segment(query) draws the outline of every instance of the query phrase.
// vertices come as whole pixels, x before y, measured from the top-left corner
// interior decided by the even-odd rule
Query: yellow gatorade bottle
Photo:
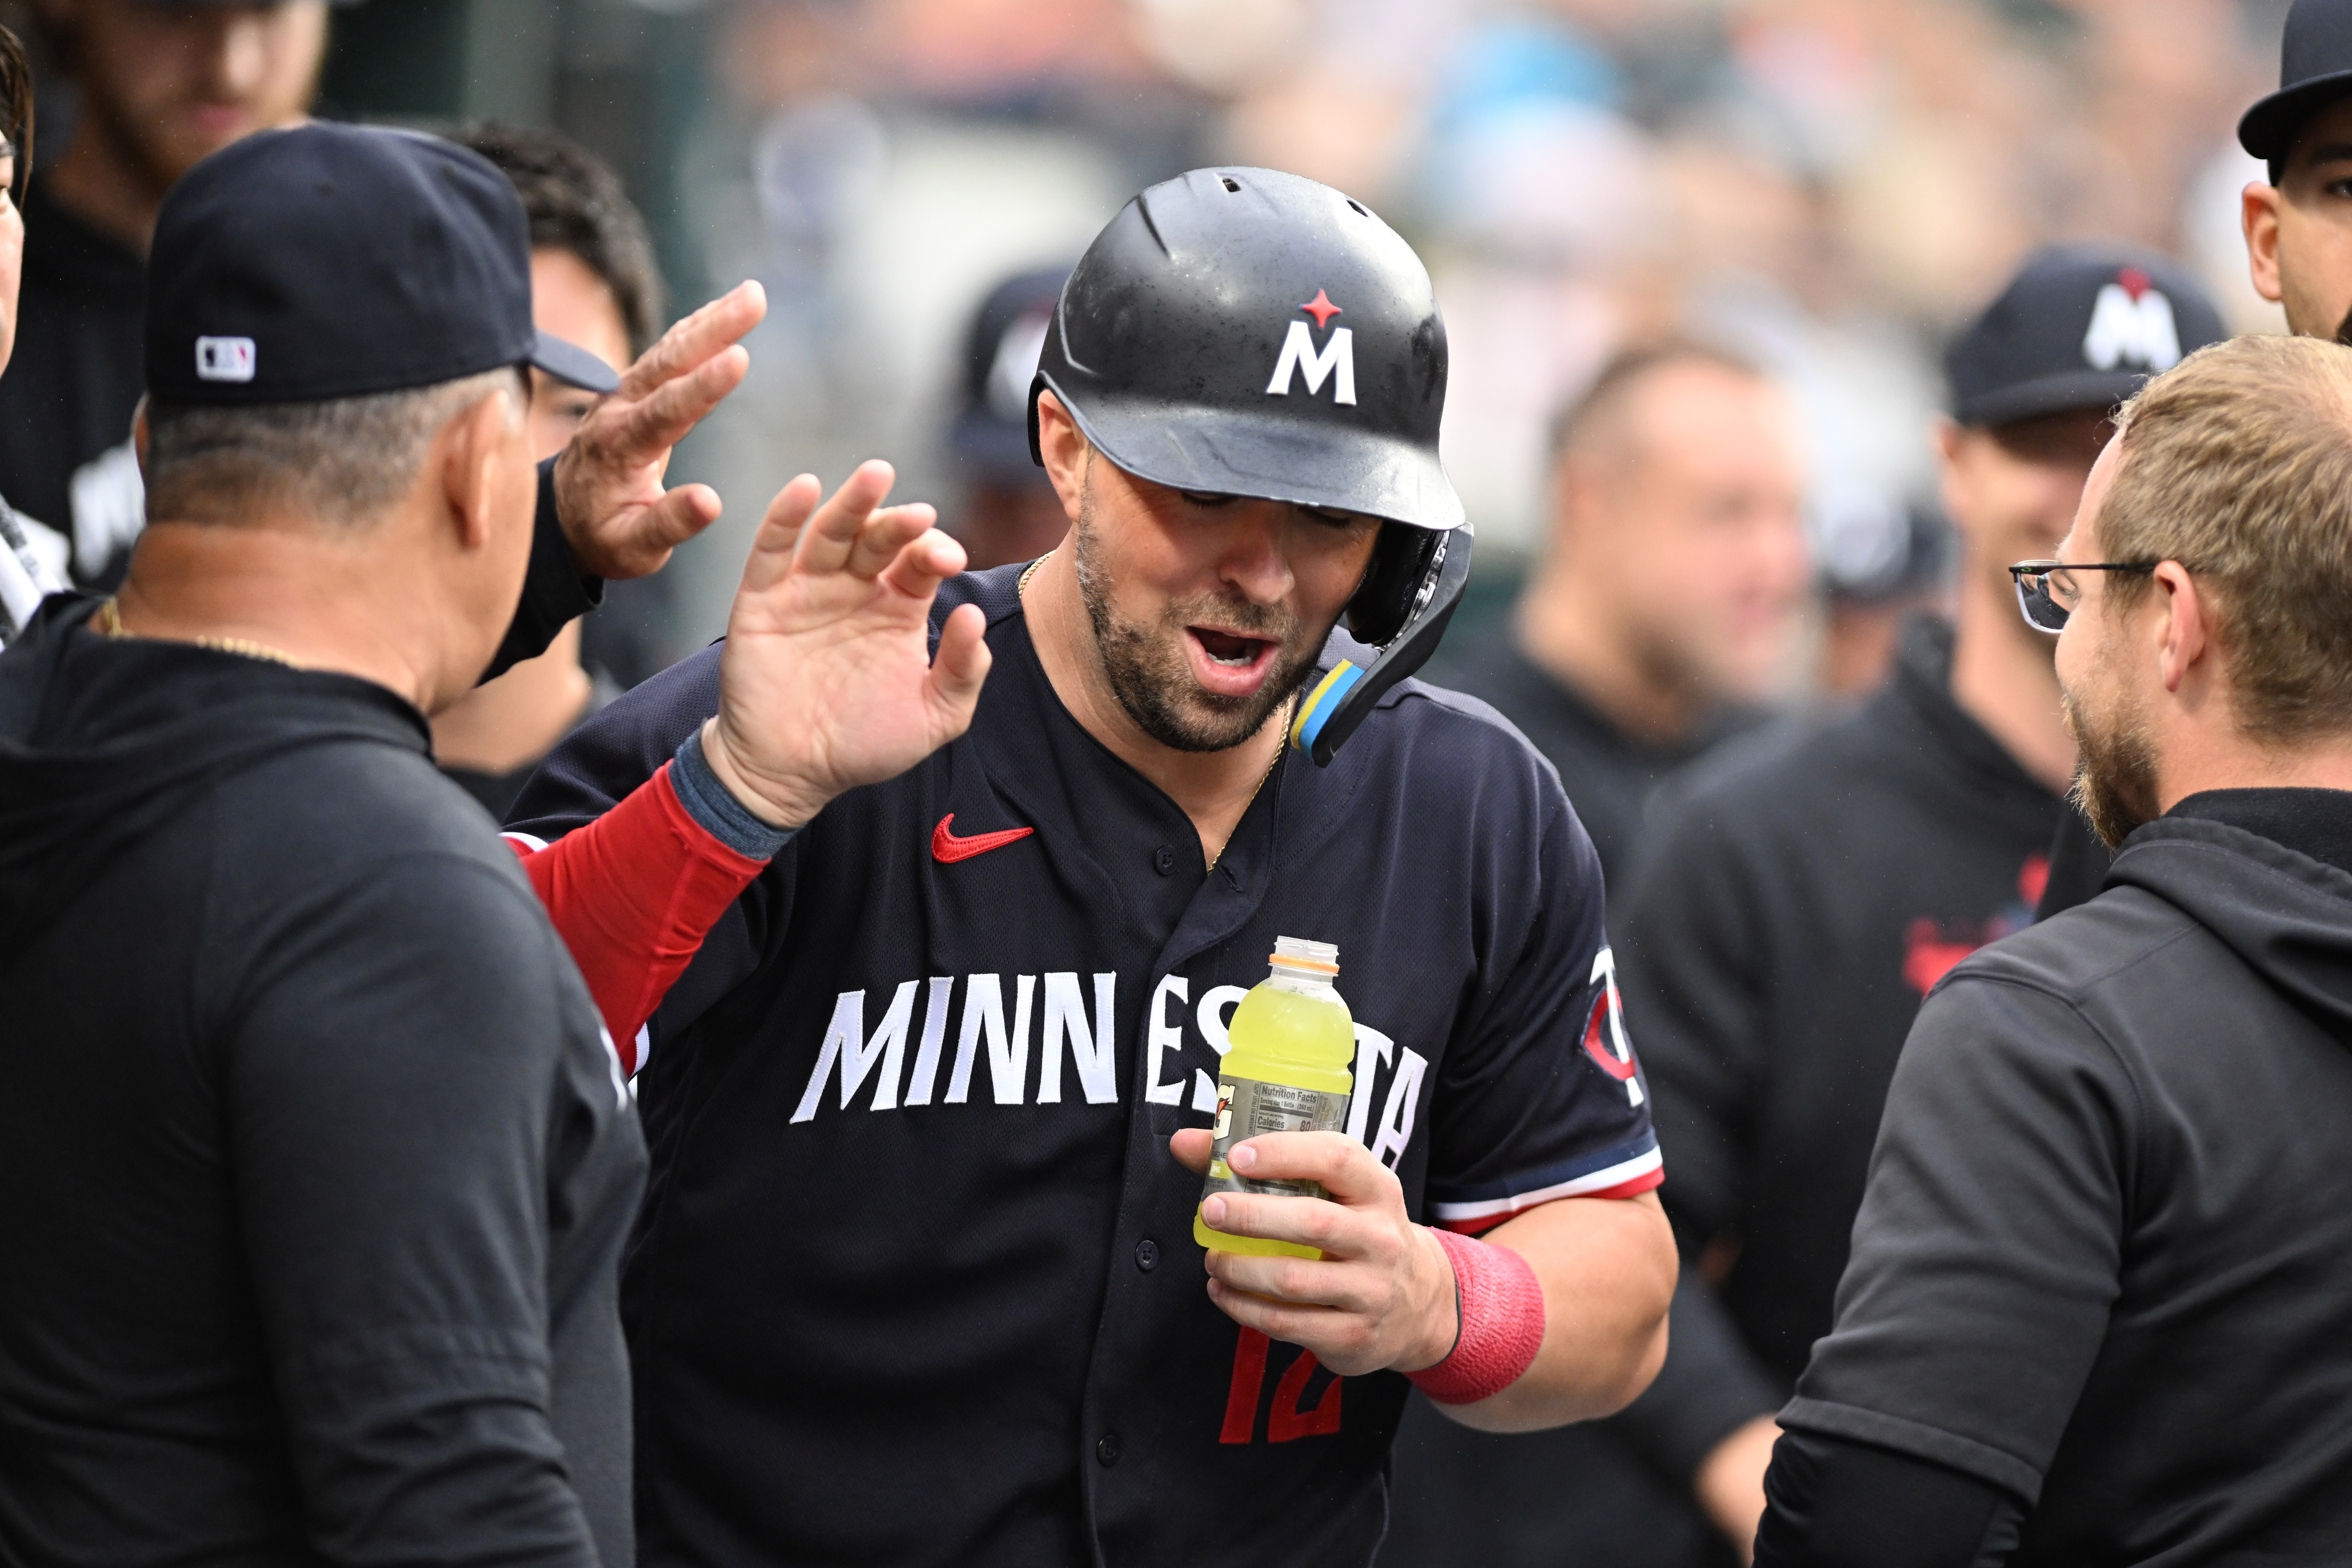
[[[1231,1144],[1270,1131],[1340,1131],[1345,1125],[1352,1081],[1349,1069],[1355,1048],[1351,1015],[1336,990],[1337,948],[1329,944],[1281,936],[1272,955],[1270,976],[1247,993],[1232,1016],[1229,1050],[1222,1061],[1211,1163],[1202,1194],[1245,1193],[1321,1197],[1324,1190],[1315,1182],[1252,1180],[1237,1176],[1224,1163]],[[1317,1248],[1286,1242],[1230,1235],[1209,1228],[1196,1209],[1192,1234],[1202,1247],[1240,1254],[1322,1257]]]

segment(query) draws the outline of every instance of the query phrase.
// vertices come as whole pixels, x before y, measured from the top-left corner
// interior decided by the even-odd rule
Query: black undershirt
[[[1755,1568],[1997,1568],[2015,1545],[2024,1509],[2019,1500],[1989,1481],[1922,1459],[1837,1436],[1790,1429],[1778,1439],[1766,1481],[1768,1505],[1756,1542]]]

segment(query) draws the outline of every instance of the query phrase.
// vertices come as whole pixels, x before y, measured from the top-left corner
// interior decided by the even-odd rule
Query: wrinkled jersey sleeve
[[[1465,1234],[1479,1234],[1543,1203],[1562,1197],[1627,1197],[1656,1187],[1663,1174],[1645,1085],[1625,1021],[1603,920],[1601,875],[1589,838],[1548,773],[1533,864],[1526,875],[1505,879],[1492,912],[1492,953],[1478,978],[1480,991],[1463,1037],[1450,1043],[1439,1069],[1426,1195],[1429,1222]]]
[[[754,856],[724,842],[700,811],[719,812],[709,796],[721,788],[700,760],[698,739],[689,741],[674,760],[604,816],[549,845],[532,847],[516,835],[508,840],[588,984],[626,1073],[637,1072],[646,1025],[677,977],[698,954],[710,930],[767,863],[767,855]],[[765,848],[773,836],[730,800],[738,818],[729,829]]]
[[[522,850],[541,849],[605,815],[660,773],[682,742],[719,709],[719,650],[714,646],[664,670],[610,704],[572,732],[539,766],[510,813],[506,836]],[[789,845],[708,930],[694,957],[667,992],[651,1021],[618,1044],[631,1071],[641,1071],[666,1034],[674,1034],[757,968],[768,893],[786,876],[796,857]],[[558,929],[575,933],[583,919],[593,921],[595,889],[581,887],[557,916]],[[605,988],[591,981],[601,998]]]
[[[547,1148],[568,1010],[554,986],[561,962],[526,889],[478,863],[426,855],[384,868],[278,922],[234,1010],[224,1081],[240,1226],[313,1548],[324,1563],[594,1564],[599,1555],[551,1418]]]
[[[577,727],[540,763],[509,814],[507,834],[535,845],[551,842],[606,813],[669,763],[682,741],[719,710],[719,650],[715,646],[671,666],[613,701]]]
[[[1962,1471],[2032,1501],[2102,1343],[2119,1286],[2125,1206],[2124,1174],[2137,1103],[2129,1079],[2089,1024],[2067,1003],[2035,988],[1962,969],[1928,998],[1909,1037],[1890,1091],[1832,1332],[1817,1345],[1781,1424],[1902,1452]]]

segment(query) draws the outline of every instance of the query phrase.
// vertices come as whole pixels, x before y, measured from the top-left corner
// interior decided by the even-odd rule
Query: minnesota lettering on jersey
[[[838,1110],[848,1110],[862,1093],[872,1112],[932,1105],[943,1064],[947,1080],[938,1104],[971,1103],[976,1078],[985,1073],[988,1101],[1001,1105],[1031,1104],[1033,1043],[1037,1062],[1034,1103],[1060,1104],[1069,1088],[1089,1104],[1118,1100],[1117,973],[1006,975],[992,973],[898,983],[869,1030],[866,990],[839,993],[806,1085],[789,1121],[804,1123],[818,1115],[832,1084]],[[1422,1054],[1359,1022],[1347,1131],[1393,1170],[1410,1144],[1429,1061]],[[1231,984],[1210,987],[1192,1006],[1188,976],[1170,973],[1159,980],[1147,1012],[1147,1102],[1176,1106],[1188,1098],[1181,1057],[1194,1038],[1217,1058],[1229,1050],[1228,1018],[1247,990]],[[1204,1066],[1194,1066],[1189,1084],[1192,1109],[1212,1114],[1217,1100],[1215,1078]],[[915,1026],[919,994],[922,1000],[920,1030]],[[1385,1071],[1386,1095],[1374,1092]]]

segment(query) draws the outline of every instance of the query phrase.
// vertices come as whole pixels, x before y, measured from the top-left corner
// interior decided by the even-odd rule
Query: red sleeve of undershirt
[[[677,795],[667,764],[606,814],[551,845],[538,847],[515,837],[508,838],[584,978],[627,1074],[639,1067],[638,1032],[694,956],[710,928],[767,864],[729,848],[692,818]]]

